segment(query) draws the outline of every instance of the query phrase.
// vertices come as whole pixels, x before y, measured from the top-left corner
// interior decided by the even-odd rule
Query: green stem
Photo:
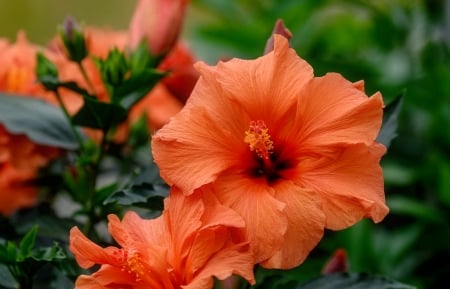
[[[84,79],[86,80],[88,87],[90,91],[90,93],[94,94],[95,92],[94,87],[87,73],[87,72],[82,64],[82,62],[77,62],[77,64],[82,74]]]
[[[71,116],[68,111],[63,101],[61,96],[58,91],[55,90],[54,92],[61,108],[62,108],[64,114],[68,121],[70,125],[71,130],[75,137],[80,147],[80,150],[83,151],[84,145],[83,141],[79,133],[73,124]]]
[[[93,200],[96,190],[98,176],[100,172],[100,166],[104,156],[109,142],[109,135],[110,129],[106,127],[103,131],[102,139],[99,147],[99,151],[97,156],[94,162],[89,166],[90,174],[88,195],[86,200],[85,207],[87,213],[88,219],[84,225],[83,232],[88,236],[92,236],[94,227],[97,222],[98,218],[95,211],[95,207],[93,203]]]

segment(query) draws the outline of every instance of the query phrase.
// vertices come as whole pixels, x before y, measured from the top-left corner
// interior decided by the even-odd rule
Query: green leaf
[[[398,120],[398,116],[400,112],[403,101],[404,92],[397,97],[385,107],[383,117],[381,130],[377,138],[377,141],[383,144],[387,147],[390,147],[391,142],[397,135]]]
[[[296,289],[366,289],[414,289],[415,287],[397,282],[380,276],[374,276],[363,273],[337,273],[339,274],[334,274],[322,276],[315,279],[306,283],[296,287]]]
[[[96,205],[101,205],[108,196],[109,196],[116,191],[117,191],[118,187],[117,183],[112,183],[112,184],[105,186],[101,188],[96,191],[93,197],[93,204]]]
[[[141,71],[137,74],[133,75],[128,79],[123,82],[119,87],[115,87],[112,99],[117,99],[122,106],[123,107],[128,110],[136,103],[146,95],[163,77],[167,75],[166,73],[153,69],[146,69]]]
[[[10,241],[7,241],[5,249],[5,259],[1,261],[5,261],[9,263],[14,262],[16,261],[17,257],[17,248],[14,242]]]
[[[8,131],[17,134],[24,134],[37,144],[53,146],[70,150],[74,150],[78,148],[78,144],[68,121],[65,117],[61,109],[36,98],[3,94],[0,94],[0,123],[4,125]]]
[[[9,288],[19,288],[19,284],[17,282],[11,274],[11,273],[8,269],[4,264],[0,264],[0,288],[4,288],[2,287]]]
[[[35,244],[37,234],[38,230],[38,226],[34,225],[32,229],[29,231],[27,233],[20,242],[19,245],[19,254],[18,258],[21,260],[25,259],[25,258],[29,257]]]
[[[126,110],[122,107],[116,104],[101,102],[93,98],[89,97],[85,97],[85,101],[83,106],[72,118],[73,123],[76,125],[98,129],[104,130],[107,128],[112,127],[117,125],[126,119],[127,114]]]
[[[141,184],[139,185],[134,185],[129,188],[116,192],[111,195],[104,201],[103,205],[112,204],[116,204],[128,206],[133,206],[142,207],[154,210],[159,210],[159,211],[163,209],[163,202],[164,198],[168,196],[168,187],[164,185]]]
[[[56,243],[54,243],[53,246],[40,248],[39,249],[36,253],[31,256],[35,261],[42,261],[51,262],[55,260],[62,260],[66,258],[67,257],[62,248]]]
[[[387,201],[389,207],[392,213],[400,215],[406,215],[414,217],[418,219],[433,223],[440,224],[447,224],[447,219],[445,215],[437,208],[431,204],[427,204],[420,200],[415,199],[402,196],[391,196]]]

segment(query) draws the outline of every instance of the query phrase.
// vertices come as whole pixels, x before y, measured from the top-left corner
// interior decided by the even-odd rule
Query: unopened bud
[[[273,35],[275,34],[279,34],[290,40],[292,36],[292,34],[289,29],[285,27],[284,22],[280,19],[278,19],[275,24],[272,34],[268,40],[267,40],[264,52],[264,54],[266,54],[270,52],[274,49],[274,39]]]
[[[130,43],[131,49],[135,49],[145,39],[148,48],[152,55],[156,57],[167,54],[176,43],[182,28],[186,7],[189,1],[187,0],[139,0],[130,23]]]
[[[60,33],[68,58],[76,62],[80,63],[88,54],[84,33],[74,18],[70,17],[67,17],[60,31]]]
[[[329,259],[325,265],[322,270],[322,274],[327,275],[325,274],[329,274],[341,272],[348,272],[350,267],[349,264],[346,252],[344,249],[338,249],[334,252],[333,256]]]
[[[116,87],[120,85],[126,78],[129,71],[129,66],[126,58],[124,54],[116,48],[113,48],[109,53],[106,59],[103,60],[99,58],[96,62],[104,82],[111,87]]]

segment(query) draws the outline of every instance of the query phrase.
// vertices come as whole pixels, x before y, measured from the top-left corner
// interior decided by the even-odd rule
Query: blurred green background
[[[382,163],[384,169],[387,201],[392,213],[380,224],[374,225],[368,220],[342,232],[329,232],[311,256],[302,266],[285,274],[275,271],[258,271],[258,278],[266,278],[265,288],[285,288],[293,280],[304,280],[318,274],[322,265],[336,248],[345,248],[349,255],[352,271],[377,273],[424,288],[447,288],[450,280],[450,45],[450,0],[388,0],[370,1],[344,0],[340,1],[326,0],[307,1],[291,0],[237,0],[192,0],[183,36],[193,49],[198,59],[213,63],[218,59],[233,57],[254,58],[261,55],[276,19],[282,18],[293,34],[292,47],[315,68],[316,76],[331,71],[339,72],[352,81],[364,79],[368,95],[381,90],[387,104],[400,94],[405,93],[399,120],[398,136],[392,143]],[[0,2],[0,35],[13,39],[18,29],[25,29],[31,41],[43,44],[55,34],[57,24],[61,23],[68,14],[88,25],[126,29],[136,1],[104,0],[89,1],[17,0]]]

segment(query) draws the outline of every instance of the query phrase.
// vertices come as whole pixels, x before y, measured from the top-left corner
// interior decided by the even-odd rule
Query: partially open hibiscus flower
[[[220,279],[224,279],[236,273],[254,284],[253,269],[253,258],[244,228],[245,224],[241,217],[232,210],[220,204],[210,191],[201,189],[191,196],[185,197],[178,189],[173,188],[169,198],[165,202],[165,210],[160,218],[147,220],[141,219],[135,212],[128,212],[121,221],[114,215],[109,216],[109,231],[120,246],[102,248],[90,241],[75,227],[70,231],[70,249],[74,254],[79,265],[85,269],[99,263],[101,268],[90,276],[82,275],[77,279],[75,288],[90,288],[179,289],[202,289],[213,288],[213,275]]]
[[[370,217],[376,222],[381,221],[389,211],[385,204],[382,171],[378,162],[387,149],[375,141],[381,125],[383,102],[379,92],[369,98],[364,92],[362,83],[353,83],[343,78],[340,74],[330,73],[322,77],[314,77],[312,68],[290,48],[287,39],[279,35],[274,35],[274,50],[255,60],[234,59],[211,67],[202,62],[196,65],[201,77],[183,110],[173,118],[171,122],[154,135],[152,145],[155,161],[159,165],[162,177],[171,185],[177,185],[186,195],[207,184],[212,185],[220,202],[238,212],[245,220],[257,263],[270,268],[289,268],[299,265],[322,237],[324,228],[339,230],[352,225],[364,217]]]

